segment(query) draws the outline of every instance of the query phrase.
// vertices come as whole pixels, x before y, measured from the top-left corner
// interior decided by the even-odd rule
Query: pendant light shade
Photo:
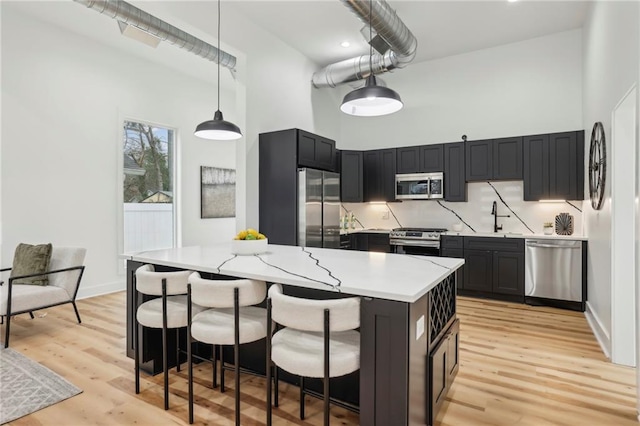
[[[350,115],[359,116],[378,116],[387,115],[398,111],[404,106],[398,93],[389,88],[377,85],[376,79],[373,73],[372,59],[373,55],[372,32],[372,0],[369,0],[369,46],[370,44],[369,67],[370,73],[366,80],[364,87],[354,90],[347,94],[344,98],[340,108],[342,112]]]
[[[201,138],[213,140],[235,140],[241,138],[242,134],[238,126],[228,121],[224,120],[222,112],[220,110],[220,61],[219,57],[217,59],[217,80],[218,84],[217,91],[217,103],[218,107],[214,115],[213,120],[209,120],[201,123],[197,126],[194,135]],[[220,52],[220,0],[218,0],[218,26],[217,30],[218,34],[218,56]]]
[[[340,108],[342,112],[350,115],[359,116],[378,116],[390,114],[398,111],[404,106],[398,93],[389,88],[377,85],[375,75],[371,74],[367,77],[365,86],[352,91],[345,96]]]
[[[239,128],[234,124],[223,119],[223,115],[221,111],[217,110],[214,115],[214,119],[200,123],[196,128],[194,135],[201,138],[213,140],[235,140],[241,138],[242,134]]]

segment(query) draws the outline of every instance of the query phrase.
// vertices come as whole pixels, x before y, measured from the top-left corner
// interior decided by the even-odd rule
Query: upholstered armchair
[[[83,264],[86,252],[85,248],[63,247],[52,247],[48,271],[44,273],[29,274],[9,277],[4,283],[0,282],[0,315],[5,321],[5,330],[4,347],[8,348],[9,344],[11,317],[19,314],[30,313],[33,319],[32,312],[38,310],[68,303],[73,304],[78,323],[82,322],[75,301],[82,276],[85,268]],[[42,285],[20,284],[20,280],[36,277],[46,276],[48,280],[48,285]],[[0,272],[11,271],[12,268],[3,268]]]

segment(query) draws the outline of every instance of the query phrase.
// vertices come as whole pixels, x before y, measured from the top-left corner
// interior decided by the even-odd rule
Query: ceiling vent
[[[236,57],[215,47],[208,43],[166,22],[161,20],[138,8],[122,0],[73,0],[76,2],[118,21],[121,29],[131,26],[149,35],[149,38],[155,38],[167,42],[197,55],[234,71],[236,62]]]
[[[373,55],[370,68],[369,55],[364,55],[331,64],[316,72],[312,78],[313,85],[318,88],[323,87],[334,87],[338,85],[366,78],[371,72],[378,74],[390,71],[397,68],[403,68],[414,59],[417,49],[417,40],[391,7],[383,0],[375,0],[372,5],[371,16],[371,22],[369,22],[369,0],[341,0],[366,26],[371,25],[376,34],[372,41],[372,45],[378,52],[384,51]],[[383,43],[375,40],[378,36]],[[388,45],[388,50],[384,49],[384,44]]]

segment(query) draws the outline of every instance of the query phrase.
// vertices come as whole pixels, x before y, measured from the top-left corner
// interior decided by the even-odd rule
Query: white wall
[[[631,155],[611,145],[611,111],[638,78],[638,2],[595,2],[592,6],[583,30],[584,61],[583,94],[584,101],[583,114],[587,153],[592,125],[599,120],[603,123],[607,140],[607,149],[619,156]],[[592,324],[606,352],[610,354],[611,346],[612,313],[611,284],[611,167],[607,171],[607,183],[605,190],[603,208],[597,212],[592,209],[587,199],[584,204],[584,229],[589,238],[588,281],[588,310]]]
[[[245,131],[247,183],[246,191],[247,227],[258,227],[258,204],[259,200],[258,179],[258,170],[259,133],[292,128],[299,128],[331,138],[337,138],[340,114],[338,101],[335,92],[313,90],[310,80],[311,76],[317,67],[299,52],[272,35],[256,27],[251,27],[251,33],[244,36],[253,41],[246,54],[247,59],[246,66],[240,69],[239,80],[246,88],[246,126]]]
[[[118,167],[123,117],[144,120],[176,128],[178,132],[179,195],[177,201],[183,225],[182,241],[185,246],[229,239],[235,232],[234,219],[200,219],[200,195],[199,174],[201,165],[234,168],[236,145],[227,143],[206,141],[194,137],[192,131],[199,122],[211,118],[215,109],[215,86],[93,41],[72,32],[32,18],[13,9],[9,3],[2,1],[2,127],[1,131],[2,203],[2,265],[10,264],[14,247],[21,242],[82,246],[87,248],[86,271],[79,295],[85,296],[124,288],[124,276],[118,275],[117,216],[121,207],[117,202],[121,184]],[[226,119],[235,120],[235,93],[223,89],[222,97]],[[243,177],[244,169],[237,172]]]
[[[400,112],[384,117],[363,118],[341,115],[340,148],[367,149],[459,141],[464,133],[470,140],[582,129],[582,65],[581,30],[573,30],[539,38],[427,62],[412,64],[405,68],[383,76],[388,85],[400,94],[406,106]],[[345,87],[343,93],[349,90]]]

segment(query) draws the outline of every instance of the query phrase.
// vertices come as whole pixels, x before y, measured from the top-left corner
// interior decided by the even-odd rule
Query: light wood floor
[[[635,370],[610,364],[602,354],[582,314],[548,308],[536,308],[515,304],[460,298],[458,309],[461,322],[461,365],[458,375],[438,418],[439,424],[454,426],[481,425],[621,425],[637,425],[635,406]],[[84,322],[78,325],[70,305],[37,312],[35,321],[23,314],[12,321],[12,348],[41,363],[84,390],[82,394],[15,421],[12,425],[42,425],[137,424],[142,425],[187,424],[186,371],[170,374],[171,408],[167,413],[162,408],[162,378],[142,376],[140,395],[134,393],[133,361],[125,356],[125,294],[119,293],[77,302]],[[211,366],[196,366],[196,424],[231,425],[234,420],[232,387],[225,394],[209,389]],[[303,422],[297,418],[298,389],[281,383],[281,407],[274,411],[274,425],[322,425],[321,402],[308,398],[307,419]],[[264,425],[264,379],[242,376],[242,425]],[[332,425],[357,425],[358,417],[345,410],[332,407]],[[232,374],[228,373],[228,384],[233,386]]]

